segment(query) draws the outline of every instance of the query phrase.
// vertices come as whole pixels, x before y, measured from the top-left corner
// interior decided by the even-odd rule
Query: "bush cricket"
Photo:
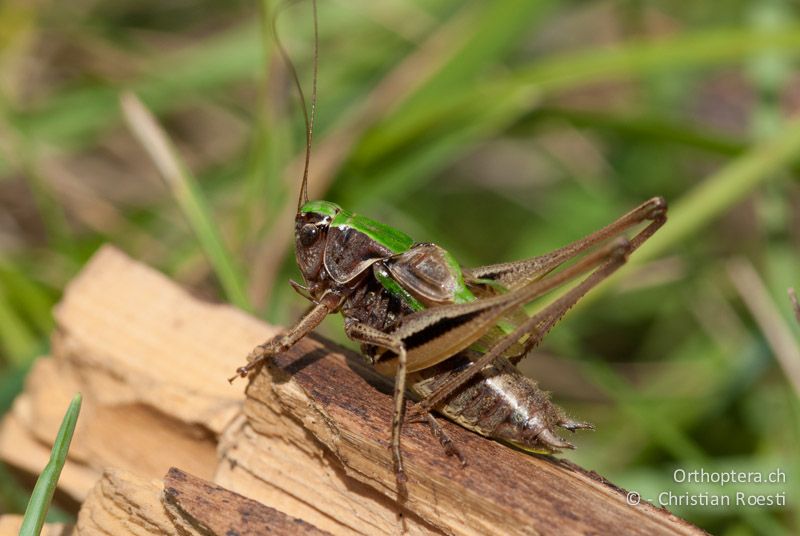
[[[406,478],[401,448],[401,430],[404,422],[425,421],[448,455],[455,455],[465,465],[465,458],[437,422],[433,411],[475,432],[531,451],[551,453],[574,446],[555,433],[558,427],[571,431],[593,427],[589,423],[572,420],[530,379],[522,375],[515,367],[543,338],[576,302],[625,263],[625,259],[665,223],[667,207],[663,198],[655,196],[603,228],[550,253],[524,260],[471,268],[461,267],[448,251],[433,243],[418,243],[403,232],[348,211],[329,201],[309,201],[307,187],[316,100],[317,38],[316,5],[314,1],[314,77],[310,119],[297,74],[281,44],[277,43],[299,90],[306,126],[305,164],[295,218],[296,258],[304,283],[290,282],[293,288],[313,304],[309,311],[289,330],[254,349],[236,375],[243,377],[277,353],[284,352],[316,328],[328,314],[342,313],[347,337],[361,345],[361,352],[380,373],[394,376],[393,409],[390,445],[398,493],[404,496]],[[584,276],[581,281],[534,314],[525,313],[524,306],[566,283]],[[405,392],[409,387],[420,399],[405,417]],[[631,239],[624,238],[625,231],[645,224]],[[560,270],[556,270],[574,259],[578,260]]]

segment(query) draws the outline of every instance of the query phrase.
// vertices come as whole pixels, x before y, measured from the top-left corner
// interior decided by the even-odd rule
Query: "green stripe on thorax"
[[[404,288],[394,279],[391,276],[386,269],[382,267],[382,268],[375,270],[375,275],[378,280],[385,289],[408,306],[414,311],[419,311],[425,309],[425,306],[421,303]]]
[[[300,213],[315,213],[325,215],[333,219],[336,215],[342,211],[341,207],[340,207],[334,203],[327,201],[320,200],[316,201],[311,201],[304,204],[300,209]]]
[[[404,233],[387,225],[357,214],[351,213],[342,209],[336,215],[330,225],[333,228],[345,229],[349,228],[362,233],[394,253],[402,253],[408,250],[414,243],[413,239]]]
[[[445,250],[444,255],[449,269],[455,276],[457,284],[457,287],[454,293],[454,303],[465,303],[475,301],[476,298],[472,292],[468,289],[464,280],[463,273],[460,266],[453,256],[449,252]]]

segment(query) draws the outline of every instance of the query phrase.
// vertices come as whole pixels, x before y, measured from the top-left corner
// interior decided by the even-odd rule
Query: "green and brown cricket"
[[[592,428],[591,424],[571,419],[532,381],[515,367],[541,340],[580,298],[622,266],[630,254],[666,223],[666,200],[655,196],[603,228],[557,250],[529,259],[470,268],[462,267],[448,251],[434,243],[419,243],[399,230],[347,210],[329,201],[309,201],[307,190],[314,103],[312,95],[312,120],[307,122],[306,164],[295,217],[296,260],[305,284],[289,281],[294,289],[314,305],[291,329],[255,348],[237,374],[244,377],[274,355],[287,350],[317,327],[328,314],[342,313],[346,336],[360,344],[363,355],[381,374],[394,376],[393,414],[390,445],[399,494],[405,493],[405,475],[401,445],[401,431],[404,421],[426,421],[446,452],[467,463],[460,451],[436,421],[433,411],[476,433],[531,451],[549,453],[575,447],[557,434],[558,427],[571,431]],[[585,278],[534,314],[528,314],[523,307],[552,290],[585,274]],[[405,419],[407,387],[420,398]],[[646,223],[630,240],[623,236],[626,231]],[[577,262],[556,270],[576,258]]]

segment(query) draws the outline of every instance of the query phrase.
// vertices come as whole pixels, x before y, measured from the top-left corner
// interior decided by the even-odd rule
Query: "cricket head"
[[[323,264],[326,241],[328,230],[332,220],[341,210],[340,206],[327,201],[311,201],[301,205],[296,215],[295,224],[296,259],[306,284],[311,284],[319,279]]]

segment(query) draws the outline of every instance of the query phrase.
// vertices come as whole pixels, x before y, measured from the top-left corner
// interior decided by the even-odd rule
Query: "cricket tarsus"
[[[457,446],[436,420],[432,413],[429,412],[425,414],[426,419],[429,424],[432,433],[439,441],[447,455],[457,457],[463,467],[467,464],[466,459],[463,454]]]
[[[248,364],[237,369],[236,374],[227,380],[231,383],[238,377],[244,378],[253,370],[258,368],[274,355],[288,350],[317,327],[332,310],[324,303],[318,303],[305,314],[296,325],[284,334],[277,336],[263,344],[256,347],[248,356]]]

